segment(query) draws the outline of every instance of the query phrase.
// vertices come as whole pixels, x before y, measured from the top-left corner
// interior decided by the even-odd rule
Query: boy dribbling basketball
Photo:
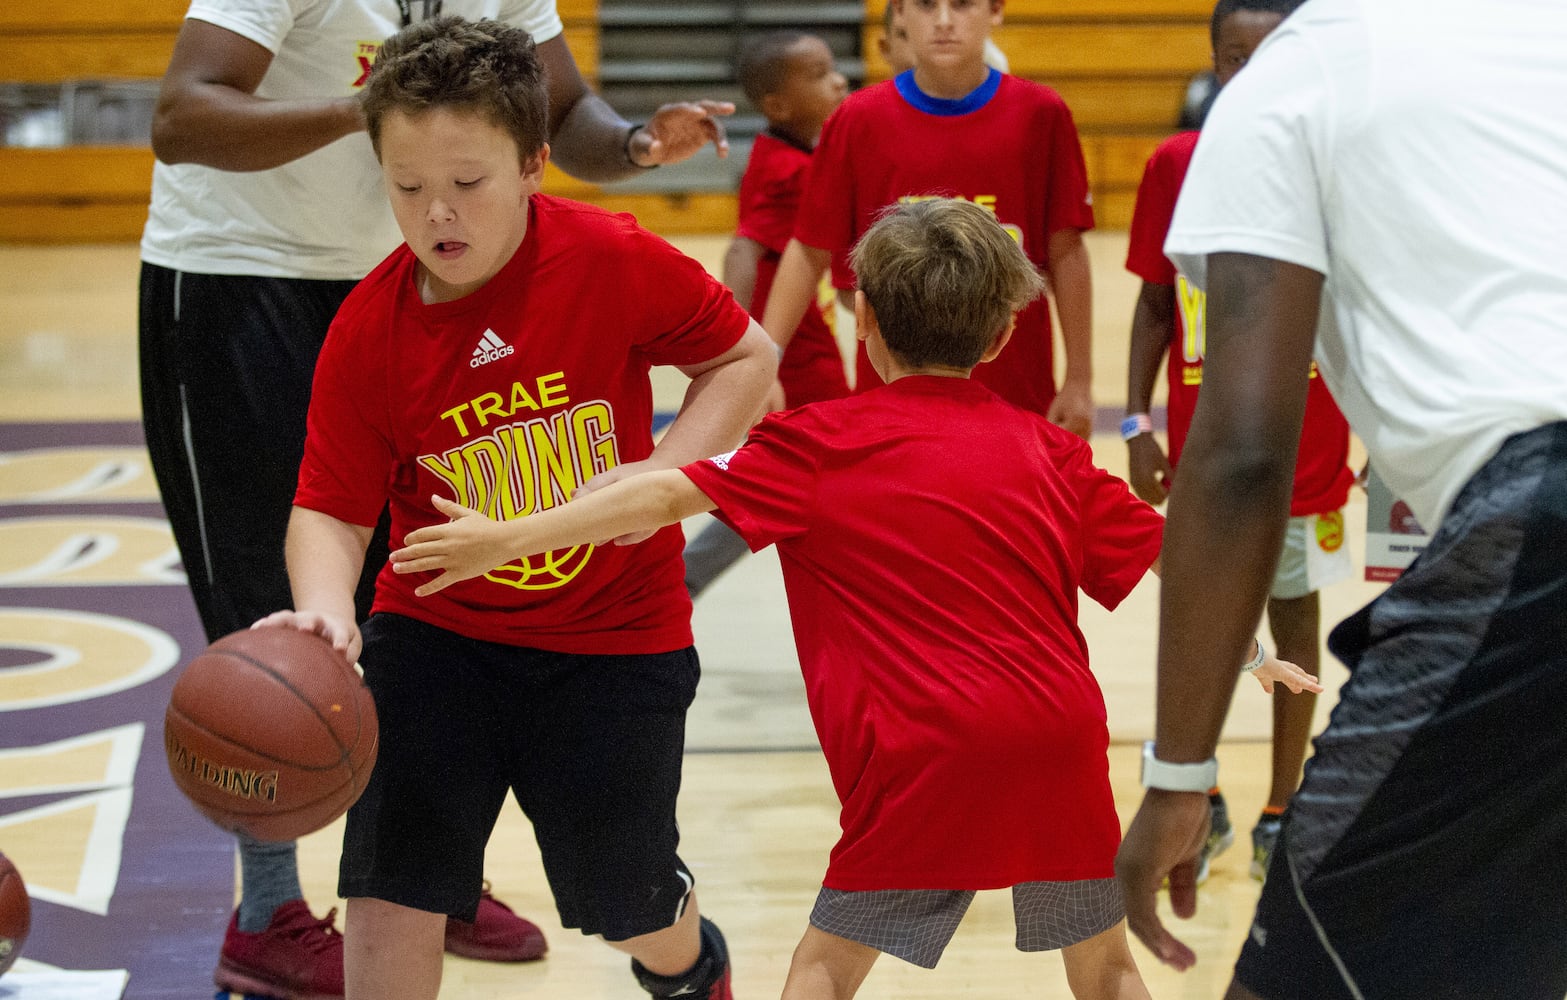
[[[257,623],[318,631],[362,665],[381,719],[381,751],[368,788],[349,814],[338,890],[348,899],[345,962],[349,998],[427,1000],[438,994],[446,914],[470,915],[480,896],[484,845],[509,790],[532,821],[562,921],[631,955],[637,979],[653,996],[730,997],[727,951],[717,927],[698,915],[691,873],[676,854],[675,795],[679,785],[684,719],[698,678],[675,528],[635,546],[584,546],[506,564],[436,600],[416,599],[409,581],[385,570],[362,639],[353,619],[352,590],[375,518],[389,501],[394,539],[444,519],[427,498],[438,491],[506,519],[562,504],[585,483],[688,462],[739,441],[775,374],[775,353],[764,334],[701,267],[624,217],[538,194],[548,153],[543,72],[527,33],[494,22],[442,17],[409,27],[382,46],[365,95],[365,117],[405,243],[353,291],[335,320],[317,366],[301,477],[287,544],[295,608]],[[680,415],[654,448],[649,366],[676,365],[693,380]]]
[[[1042,278],[991,213],[966,202],[940,199],[896,207],[872,227],[855,250],[857,332],[886,386],[767,417],[739,451],[620,483],[538,516],[500,523],[442,498],[433,501],[453,522],[417,530],[393,556],[393,572],[425,578],[416,592],[431,599],[517,554],[645,530],[715,508],[754,548],[777,543],[810,707],[841,804],[842,831],[783,993],[790,1000],[851,997],[882,952],[934,968],[977,889],[1012,888],[1021,951],[1062,950],[1070,984],[1078,998],[1147,998],[1127,941],[1112,863],[1121,836],[1109,784],[1105,708],[1077,622],[1077,590],[1113,608],[1157,559],[1163,520],[1118,479],[1093,466],[1088,444],[1042,417],[1002,400],[969,374],[1007,346],[1014,312],[1043,290]],[[1257,676],[1298,688],[1312,679],[1270,658]]]

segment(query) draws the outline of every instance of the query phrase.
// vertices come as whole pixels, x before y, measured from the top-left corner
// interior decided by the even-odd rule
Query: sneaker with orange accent
[[[238,911],[232,916],[224,939],[213,981],[220,991],[285,1000],[342,1000],[344,995],[343,938],[335,926],[335,907],[322,918],[314,918],[304,900],[293,900],[276,909],[266,930],[253,934],[238,929]]]
[[[527,962],[543,958],[547,951],[547,943],[541,929],[530,921],[517,915],[509,906],[495,898],[486,880],[475,919],[472,923],[448,917],[445,935],[445,950],[452,954],[477,960],[497,962]]]

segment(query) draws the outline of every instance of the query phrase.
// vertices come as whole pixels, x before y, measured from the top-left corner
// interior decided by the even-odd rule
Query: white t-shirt
[[[1432,531],[1462,486],[1510,435],[1567,417],[1567,3],[1549,0],[1313,0],[1288,18],[1222,94],[1206,124],[1174,217],[1165,251],[1191,282],[1205,285],[1207,253],[1238,252],[1285,261],[1325,274],[1324,310],[1314,353],[1321,372],[1380,473]]]
[[[285,165],[265,171],[231,172],[193,164],[155,164],[149,217],[142,240],[142,259],[153,264],[194,273],[358,280],[401,242],[367,135],[361,131]],[[391,0],[194,0],[187,16],[239,33],[275,55],[255,94],[263,99],[291,99],[351,96],[359,90],[379,44],[401,27],[399,4]],[[443,13],[505,21],[527,29],[539,43],[561,34],[562,26],[553,0],[445,0]],[[413,18],[421,17],[423,0],[408,0]]]

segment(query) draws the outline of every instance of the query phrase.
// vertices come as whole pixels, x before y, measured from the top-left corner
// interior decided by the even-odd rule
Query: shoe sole
[[[214,975],[214,984],[218,991],[249,997],[265,998],[269,1000],[343,1000],[343,994],[295,990],[281,988],[273,981],[261,978],[245,970],[221,961]]]
[[[547,942],[541,938],[533,945],[519,952],[518,949],[499,946],[455,945],[449,942],[445,945],[445,951],[450,954],[474,960],[501,963],[521,963],[542,960],[548,952]]]

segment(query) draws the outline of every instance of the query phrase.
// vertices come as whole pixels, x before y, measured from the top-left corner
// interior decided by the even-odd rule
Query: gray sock
[[[238,928],[245,933],[258,933],[266,929],[278,907],[292,900],[301,899],[303,895],[298,873],[295,842],[274,843],[259,841],[238,835],[241,878],[241,898],[238,915]]]

